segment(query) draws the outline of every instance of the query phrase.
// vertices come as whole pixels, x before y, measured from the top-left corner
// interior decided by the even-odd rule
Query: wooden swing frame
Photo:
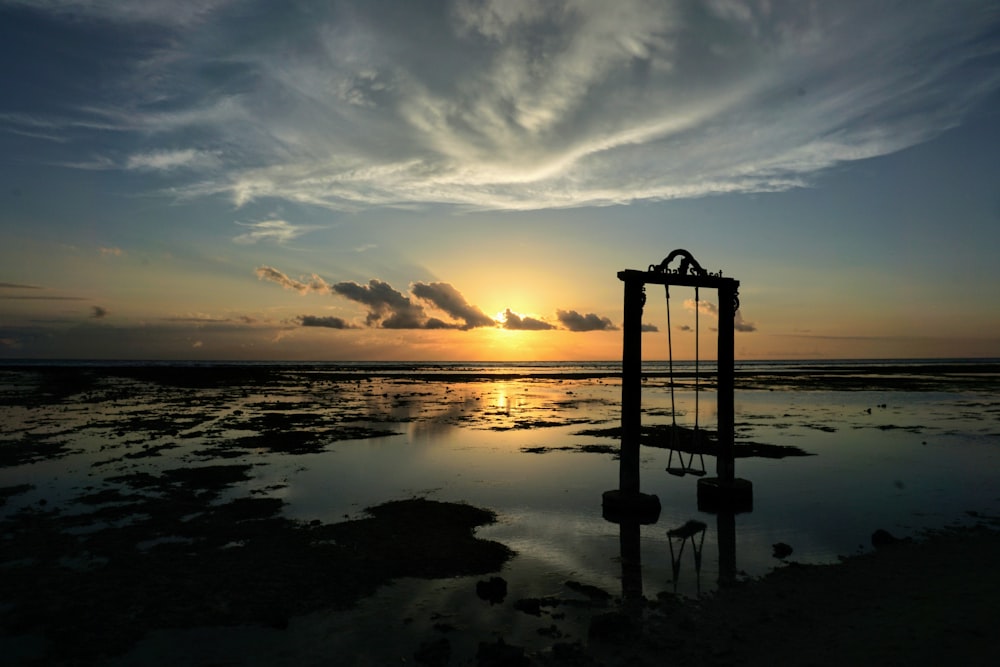
[[[645,288],[646,284],[675,285],[718,290],[719,318],[717,365],[717,408],[718,416],[716,468],[717,478],[699,480],[699,494],[702,481],[716,490],[731,490],[735,483],[734,447],[735,433],[734,410],[734,346],[735,314],[739,307],[738,290],[740,284],[738,280],[706,271],[687,250],[673,250],[659,265],[650,265],[647,271],[623,270],[617,276],[624,284],[624,302],[620,466],[618,499],[625,503],[641,498],[639,452],[641,433],[642,353],[642,314],[646,299]],[[676,269],[670,266],[680,258]]]

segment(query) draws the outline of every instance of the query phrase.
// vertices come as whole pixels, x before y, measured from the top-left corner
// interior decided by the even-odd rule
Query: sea
[[[540,374],[620,374],[622,362],[618,360],[551,361],[355,361],[307,360],[259,360],[127,359],[64,359],[60,358],[30,359],[0,359],[0,367],[70,367],[93,368],[134,367],[220,368],[233,367],[266,367],[313,368],[362,374],[374,374],[390,372],[410,372],[416,374],[461,372],[477,375]],[[734,367],[737,372],[751,373],[755,372],[869,369],[890,368],[902,371],[915,368],[946,368],[961,366],[970,369],[991,369],[1000,364],[1000,358],[888,358],[735,360]],[[642,364],[643,371],[662,373],[670,370],[715,372],[715,360],[688,360],[643,359]]]
[[[17,453],[2,458],[0,489],[22,489],[4,496],[0,518],[42,506],[72,514],[81,495],[112,488],[123,475],[226,462],[252,462],[253,478],[229,491],[281,499],[283,515],[296,520],[329,523],[364,517],[366,508],[409,497],[466,503],[495,511],[499,520],[476,530],[477,536],[505,544],[517,553],[500,571],[510,595],[506,604],[488,604],[474,594],[480,577],[395,580],[347,611],[316,612],[280,630],[241,627],[156,630],[109,664],[303,664],[331,655],[352,656],[338,664],[388,664],[404,660],[443,623],[462,628],[450,639],[455,665],[475,654],[477,638],[501,638],[526,647],[551,643],[550,625],[569,640],[586,636],[587,610],[570,607],[536,616],[514,607],[511,600],[565,597],[567,582],[581,582],[618,597],[637,587],[649,601],[674,596],[690,599],[794,563],[823,564],[873,550],[872,534],[879,529],[899,539],[1000,515],[1000,359],[854,359],[846,360],[738,360],[735,365],[736,476],[752,486],[752,499],[734,511],[721,513],[699,501],[699,481],[716,475],[715,457],[648,441],[640,449],[640,490],[659,500],[660,511],[630,532],[602,506],[604,492],[618,488],[620,470],[621,362],[324,362],[0,360],[0,450]],[[713,432],[719,422],[714,361],[643,361],[642,426]],[[296,448],[269,446],[260,429],[275,426],[304,434]]]

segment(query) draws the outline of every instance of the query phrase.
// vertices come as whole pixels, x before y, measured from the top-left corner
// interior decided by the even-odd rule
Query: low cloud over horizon
[[[609,318],[590,313],[583,315],[574,310],[558,310],[557,315],[558,319],[568,330],[578,332],[618,330]]]
[[[697,307],[699,312],[709,316],[717,321],[719,314],[718,307],[715,303],[704,300],[685,299],[683,305],[685,309],[692,311]],[[734,319],[734,329],[738,332],[753,332],[757,330],[756,324],[745,320],[741,311],[737,309]],[[677,327],[684,331],[690,331],[691,327],[687,325]],[[717,330],[714,326],[712,330]]]
[[[522,316],[515,313],[508,307],[504,312],[503,328],[510,330],[515,330],[538,331],[556,329],[555,325],[533,317],[527,316]]]
[[[308,327],[316,327],[336,329],[349,329],[357,327],[348,323],[341,318],[333,316],[319,316],[303,315],[298,318],[299,326]]]
[[[613,331],[619,329],[610,318],[593,313],[582,314],[572,309],[557,309],[556,314],[557,325],[535,317],[518,314],[508,307],[502,320],[493,319],[476,306],[469,303],[455,287],[445,282],[415,282],[411,284],[409,296],[392,287],[389,283],[373,278],[366,284],[348,281],[331,284],[316,274],[312,274],[306,279],[297,280],[270,266],[261,266],[254,270],[258,279],[271,282],[302,295],[313,294],[340,296],[365,307],[364,325],[371,328],[394,329],[450,329],[463,331],[482,327],[498,327],[510,330],[540,331],[562,329],[574,332]],[[339,329],[358,328],[340,317],[301,315],[297,320],[301,326],[322,327]],[[427,308],[439,310],[452,321],[447,321],[428,313]],[[657,329],[644,327],[644,331]]]

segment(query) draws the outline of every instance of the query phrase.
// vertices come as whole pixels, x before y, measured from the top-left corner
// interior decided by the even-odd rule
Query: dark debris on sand
[[[694,600],[663,592],[655,597],[624,600],[582,583],[566,582],[567,588],[588,599],[536,598],[515,600],[513,607],[531,616],[543,617],[559,605],[587,605],[592,611],[584,638],[567,638],[553,612],[536,633],[552,640],[548,647],[527,649],[496,637],[479,641],[475,666],[518,665],[528,667],[627,667],[669,665],[728,665],[750,667],[797,665],[836,667],[844,665],[1000,665],[1000,646],[994,641],[996,601],[1000,595],[1000,573],[995,566],[1000,553],[1000,522],[975,515],[982,520],[978,526],[927,532],[921,539],[888,541],[876,530],[878,550],[828,565],[803,565],[792,562],[759,579],[742,579]],[[420,644],[413,656],[418,665],[452,665],[452,640],[438,637]]]
[[[895,540],[875,551],[828,565],[789,564],[761,578],[730,585],[698,599],[682,599],[664,593],[655,600],[644,599],[593,615],[586,645],[556,643],[548,649],[529,653],[530,665],[588,665],[610,667],[645,665],[736,665],[740,666],[809,665],[816,667],[838,667],[844,665],[1000,665],[1000,645],[995,640],[996,600],[1000,598],[1000,531],[989,525],[931,531],[919,540]]]
[[[582,445],[553,447],[541,446],[535,446],[523,447],[519,450],[523,453],[543,454],[555,451],[569,451],[581,453],[597,453],[610,455],[615,459],[619,458],[620,453],[620,449],[617,445],[595,444],[580,444]]]
[[[640,437],[640,445],[664,449],[670,449],[680,452],[715,456],[717,452],[718,444],[715,431],[707,429],[694,430],[683,426],[670,424],[642,425]],[[760,457],[765,458],[781,458],[795,456],[811,456],[812,454],[796,446],[767,444],[747,441],[738,441],[734,447],[734,454],[736,458]],[[604,428],[590,429],[577,432],[577,435],[611,438],[621,440],[621,426]]]
[[[3,521],[0,549],[0,636],[42,635],[45,647],[38,664],[94,664],[125,651],[148,631],[159,628],[246,624],[286,627],[289,617],[321,609],[346,608],[396,577],[446,577],[497,572],[513,554],[505,545],[475,538],[474,527],[495,521],[494,513],[466,505],[418,499],[395,501],[367,509],[368,517],[336,524],[302,523],[282,517],[280,499],[241,497],[222,502],[221,491],[247,478],[249,466],[219,465],[164,471],[161,475],[135,474],[108,480],[124,485],[129,491],[107,488],[80,496],[80,505],[94,510],[80,515],[26,508]]]
[[[42,438],[24,434],[20,439],[14,439],[0,440],[0,467],[11,467],[61,458],[78,451],[68,446],[65,442],[48,440]]]

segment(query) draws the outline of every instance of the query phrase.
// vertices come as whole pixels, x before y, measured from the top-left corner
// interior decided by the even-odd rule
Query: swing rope
[[[699,402],[700,397],[700,301],[699,286],[695,285],[695,314],[696,318],[695,335],[695,349],[696,353],[695,366],[695,420],[692,444],[696,446],[698,450],[701,466],[700,474],[704,476],[705,472],[704,459],[700,442],[699,422],[700,410]],[[689,458],[688,468],[692,467],[694,453],[692,452]]]
[[[696,353],[695,366],[695,413],[694,440],[696,441],[698,437],[700,408],[699,410],[700,350],[699,351],[700,336],[700,326],[699,322],[700,306],[699,287],[695,285],[695,314],[696,318],[695,337],[695,349]]]
[[[672,423],[670,443],[672,448],[676,440],[676,423],[675,404],[674,381],[673,365],[672,346],[672,331],[670,311],[670,298],[669,285],[664,285],[665,291],[667,318],[668,340],[668,364],[669,380],[671,403],[671,413]]]
[[[668,366],[671,406],[671,425],[668,464],[667,471],[673,474],[682,475],[689,473],[700,476],[705,474],[705,470],[703,453],[699,449],[698,453],[700,458],[701,470],[696,472],[693,467],[694,448],[699,444],[700,384],[700,319],[699,315],[700,297],[699,287],[695,285],[695,317],[696,321],[695,332],[695,420],[691,441],[692,449],[689,453],[688,463],[685,465],[682,452],[678,452],[680,463],[680,468],[675,468],[671,465],[675,447],[678,441],[678,430],[676,418],[675,384],[673,366],[672,341],[672,330],[669,285],[664,284],[667,316],[668,342]]]

